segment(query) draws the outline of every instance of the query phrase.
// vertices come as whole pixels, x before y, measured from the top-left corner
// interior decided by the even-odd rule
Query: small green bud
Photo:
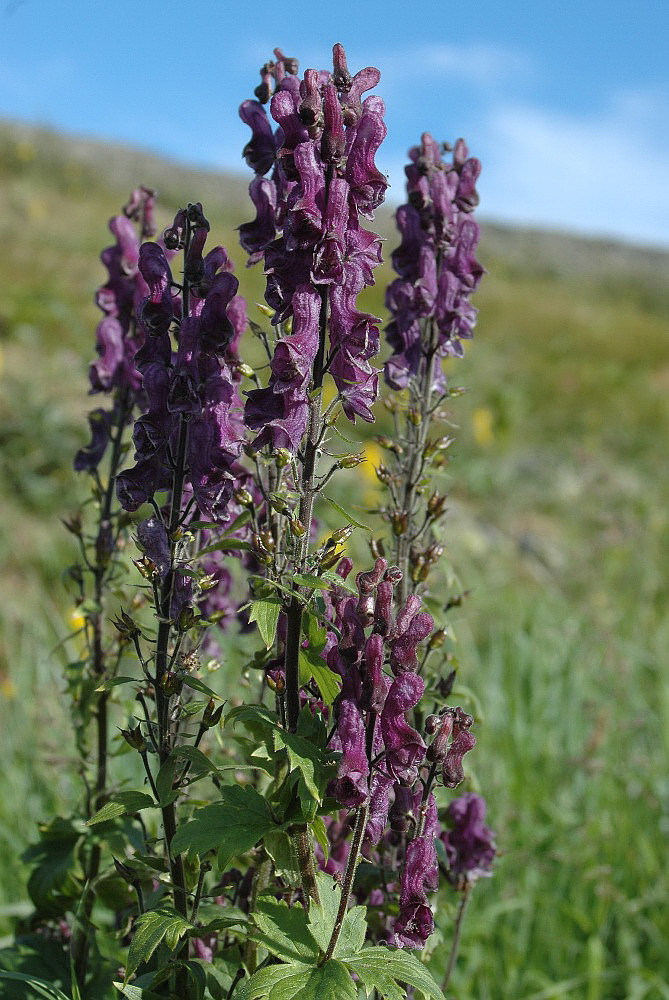
[[[298,518],[293,518],[289,522],[291,530],[294,535],[299,538],[305,535],[306,529],[305,525]]]
[[[141,731],[141,727],[139,724],[133,729],[121,730],[121,734],[129,746],[141,753],[146,753],[147,749],[147,746]]]
[[[359,454],[345,456],[337,462],[337,466],[342,469],[348,469],[355,468],[366,460],[366,456],[362,453],[357,453]]]
[[[428,643],[428,650],[431,650],[439,648],[443,646],[447,636],[446,630],[442,629],[438,629],[432,634]]]
[[[274,455],[278,468],[283,468],[288,465],[291,459],[291,454],[289,450],[285,448],[280,448],[275,451]]]
[[[254,375],[254,369],[248,364],[240,361],[237,365],[237,369],[239,373],[243,376],[250,378]]]

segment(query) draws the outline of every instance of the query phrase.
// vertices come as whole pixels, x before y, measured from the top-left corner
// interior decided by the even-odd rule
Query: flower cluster
[[[421,145],[410,150],[411,163],[406,167],[408,202],[397,210],[396,221],[403,240],[392,256],[393,267],[399,276],[388,287],[385,301],[393,317],[387,329],[387,339],[394,352],[385,367],[385,380],[394,389],[404,388],[411,376],[418,373],[423,357],[434,351],[440,356],[462,356],[461,340],[471,338],[477,313],[469,300],[484,272],[475,255],[480,229],[471,215],[478,203],[476,184],[480,171],[480,161],[470,156],[462,138],[454,146],[451,162],[444,161],[440,145],[427,133],[422,136]]]
[[[147,291],[146,285],[138,267],[140,240],[154,236],[153,216],[155,197],[153,190],[141,187],[134,191],[121,213],[109,219],[109,228],[115,238],[115,243],[102,251],[100,258],[108,273],[107,280],[96,292],[96,303],[103,314],[96,331],[96,348],[98,357],[89,367],[91,393],[123,391],[134,400],[140,392],[141,378],[135,366],[134,357],[143,341],[143,333],[136,323],[136,311]],[[93,471],[97,468],[105,452],[114,420],[114,413],[98,407],[88,415],[92,438],[89,444],[75,455],[74,466],[77,471]]]
[[[461,890],[471,885],[481,877],[489,877],[492,873],[492,865],[496,852],[494,833],[485,825],[486,805],[485,800],[479,795],[469,792],[450,802],[447,812],[448,829],[442,833],[440,838],[444,845],[448,862],[448,877],[455,887]]]
[[[309,70],[299,80],[296,61],[275,50],[277,60],[264,66],[257,100],[244,101],[239,114],[253,131],[243,155],[256,173],[249,190],[256,209],[256,220],[240,227],[240,240],[253,262],[263,258],[267,277],[266,300],[274,311],[273,323],[280,325],[292,319],[292,332],[279,339],[272,362],[269,386],[249,392],[245,422],[259,432],[254,446],[286,447],[295,452],[306,427],[308,413],[307,398],[310,387],[320,387],[325,369],[331,372],[348,418],[374,419],[370,408],[378,392],[378,375],[369,362],[379,347],[378,319],[355,308],[358,293],[373,282],[372,270],[381,262],[380,238],[360,226],[360,216],[370,217],[383,199],[387,182],[374,163],[374,156],[385,135],[384,106],[380,98],[361,96],[378,84],[379,72],[370,66],[351,77],[342,45],[334,46],[332,72]],[[277,127],[274,131],[262,102],[267,102]],[[329,352],[326,359],[325,326],[329,324]]]
[[[438,771],[445,787],[454,788],[463,780],[462,758],[477,742],[470,730],[473,719],[460,708],[446,708],[438,715],[428,716],[424,728],[429,744],[408,720],[425,691],[425,682],[420,675],[419,646],[433,632],[433,616],[420,610],[421,599],[411,594],[395,614],[395,590],[402,575],[383,558],[378,558],[372,570],[356,575],[357,598],[336,587],[330,610],[338,638],[330,631],[324,655],[330,668],[342,677],[342,690],[335,704],[336,728],[330,746],[341,753],[337,780],[332,791],[339,804],[347,809],[366,807],[367,817],[364,838],[366,854],[379,860],[389,851],[403,865],[399,888],[399,914],[391,929],[391,940],[399,947],[421,948],[434,927],[427,895],[438,887],[436,840],[440,832],[435,798],[432,789]],[[345,864],[347,855],[342,836],[331,867]],[[342,560],[337,572],[345,579],[351,569],[350,560]],[[346,831],[340,820],[333,831]]]
[[[234,483],[232,467],[240,452],[242,429],[239,414],[239,397],[228,353],[246,324],[245,307],[237,295],[238,283],[225,250],[218,245],[203,256],[209,226],[199,203],[179,212],[163,237],[168,252],[184,249],[184,282],[176,286],[165,249],[157,243],[144,243],[139,252],[138,268],[148,288],[137,315],[146,341],[135,357],[146,398],[146,410],[134,424],[135,466],[118,476],[117,491],[122,506],[131,512],[152,499],[157,491],[171,488],[174,472],[180,461],[185,465],[185,485],[191,489],[196,508],[209,520],[225,521]],[[170,330],[177,330],[177,351],[173,351]]]

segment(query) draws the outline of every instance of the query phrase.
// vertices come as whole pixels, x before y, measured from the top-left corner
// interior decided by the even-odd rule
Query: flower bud
[[[251,508],[254,506],[253,498],[250,492],[244,488],[238,488],[233,495],[236,502],[241,505]]]
[[[341,557],[341,550],[333,549],[324,553],[319,560],[319,565],[322,570],[332,569],[339,561]]]
[[[254,374],[254,369],[249,365],[243,362],[238,362],[236,367],[238,372],[243,376],[251,378]]]
[[[447,496],[441,495],[436,491],[429,499],[427,505],[427,510],[431,517],[436,518],[440,517],[443,514],[447,500]]]
[[[274,453],[274,457],[278,468],[283,468],[288,465],[291,459],[291,452],[286,448],[279,448]]]
[[[428,643],[428,650],[433,650],[442,647],[447,637],[446,630],[442,629],[437,629],[432,635]]]
[[[337,462],[337,466],[342,469],[347,469],[354,468],[366,461],[366,457],[362,452],[354,455],[349,455],[342,458]]]
[[[299,538],[305,535],[306,529],[305,525],[298,518],[293,518],[289,522],[291,530],[294,535]]]
[[[390,518],[393,534],[397,537],[401,537],[406,534],[408,527],[408,516],[406,512],[396,512],[398,511],[392,513]]]
[[[207,704],[204,711],[202,721],[202,725],[208,728],[212,728],[218,725],[222,716],[224,705],[222,704],[217,707],[216,708],[214,700],[212,697]]]
[[[141,753],[146,753],[147,749],[147,746],[141,731],[141,727],[139,724],[133,729],[125,730],[121,730],[121,734],[129,746]]]
[[[166,695],[171,696],[180,693],[183,685],[181,680],[175,671],[167,671],[163,676],[161,682],[161,686]]]

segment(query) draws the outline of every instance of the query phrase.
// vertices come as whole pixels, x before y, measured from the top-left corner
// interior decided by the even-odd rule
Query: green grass
[[[443,534],[449,559],[471,594],[455,621],[463,699],[470,688],[480,703],[472,781],[485,795],[501,853],[494,876],[477,887],[467,916],[461,954],[451,987],[458,1000],[658,1000],[669,997],[669,885],[667,877],[669,701],[663,658],[669,636],[666,581],[669,471],[665,456],[669,425],[667,342],[669,311],[666,256],[551,234],[527,234],[490,227],[481,252],[489,273],[476,300],[482,319],[464,361],[451,365],[451,381],[469,388],[452,408],[459,429],[451,467],[451,514]],[[47,133],[0,129],[0,235],[2,242],[0,457],[0,625],[1,739],[0,822],[0,905],[19,905],[26,895],[17,856],[39,820],[66,808],[78,792],[62,677],[63,653],[49,654],[68,627],[69,602],[60,574],[76,554],[58,519],[73,509],[84,491],[70,469],[71,456],[86,438],[86,372],[97,318],[91,297],[103,274],[96,256],[108,240],[106,222],[138,181],[159,187],[162,225],[180,201],[202,199],[214,231],[234,253],[243,289],[251,302],[262,298],[260,274],[244,271],[232,229],[251,215],[240,199],[240,186],[134,154],[68,141]],[[438,942],[432,960],[437,973],[444,968],[449,941]],[[370,296],[370,307],[383,309],[378,288]]]

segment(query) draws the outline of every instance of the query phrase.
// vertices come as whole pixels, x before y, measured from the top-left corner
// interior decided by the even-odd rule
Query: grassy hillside
[[[480,255],[489,272],[477,299],[481,322],[465,359],[451,366],[450,379],[469,390],[454,406],[458,448],[451,466],[451,512],[444,539],[453,568],[472,594],[457,621],[461,687],[478,700],[480,724],[474,779],[486,796],[501,850],[496,876],[475,892],[453,989],[459,1000],[624,1000],[669,998],[669,885],[665,847],[669,824],[669,695],[663,661],[669,629],[667,616],[669,375],[669,255],[563,235],[487,226]],[[103,274],[97,255],[109,238],[105,224],[138,181],[159,188],[161,223],[186,200],[202,200],[216,236],[233,252],[244,292],[251,302],[262,299],[261,275],[244,271],[233,228],[250,217],[244,181],[191,171],[134,151],[68,139],[36,129],[0,127],[0,238],[3,249],[0,307],[0,563],[0,706],[3,718],[0,811],[0,899],[13,911],[25,899],[15,862],[36,821],[77,795],[61,691],[62,650],[51,651],[67,630],[68,601],[59,574],[75,554],[58,518],[74,508],[82,489],[71,470],[71,456],[86,438],[87,372],[97,315],[91,297]],[[392,248],[392,221],[388,213],[378,221]],[[446,944],[435,944],[435,969],[444,965]],[[376,288],[369,305],[383,308]],[[368,478],[363,501],[376,489]]]

